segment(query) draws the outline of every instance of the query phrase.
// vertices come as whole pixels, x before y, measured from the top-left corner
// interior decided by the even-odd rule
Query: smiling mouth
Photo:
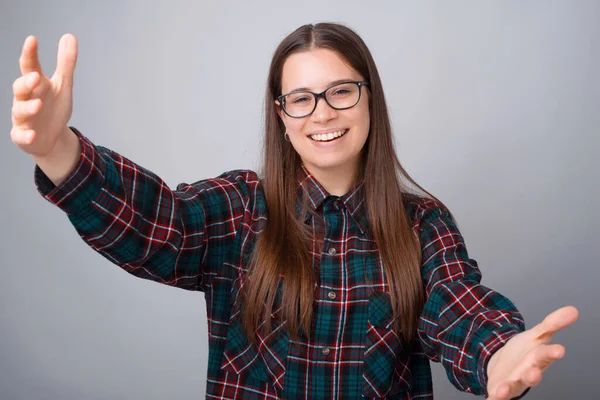
[[[325,134],[309,135],[310,139],[316,142],[330,142],[340,138],[344,136],[348,131],[348,129],[343,129],[345,130],[342,130]]]

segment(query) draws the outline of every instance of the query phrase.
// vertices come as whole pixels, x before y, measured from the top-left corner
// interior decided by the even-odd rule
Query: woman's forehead
[[[319,48],[292,54],[287,59],[284,64],[282,74],[282,93],[286,93],[297,90],[308,90],[320,92],[330,86],[333,82],[341,80],[362,80],[362,77],[337,53],[331,50]]]

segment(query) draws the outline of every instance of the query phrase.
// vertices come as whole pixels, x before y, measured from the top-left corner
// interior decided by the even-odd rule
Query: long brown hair
[[[412,189],[402,181],[408,181],[439,202],[436,198],[416,183],[401,166],[394,147],[392,131],[380,78],[372,56],[363,40],[352,30],[344,25],[331,23],[320,23],[302,26],[284,38],[274,53],[269,71],[265,102],[265,133],[263,151],[262,182],[267,204],[268,218],[257,240],[251,262],[249,278],[244,285],[242,323],[251,341],[256,342],[255,332],[264,320],[265,334],[269,332],[274,303],[283,276],[280,317],[286,321],[290,337],[297,338],[301,330],[307,335],[310,331],[313,308],[315,276],[309,245],[312,233],[297,214],[296,203],[298,195],[297,172],[301,165],[301,159],[290,143],[284,139],[285,126],[277,114],[275,99],[281,92],[282,69],[286,59],[292,54],[318,48],[325,48],[336,52],[370,83],[369,91],[370,131],[362,152],[362,162],[358,175],[365,181],[364,191],[369,225],[383,261],[395,320],[394,329],[402,329],[404,341],[411,342],[415,336],[418,319],[424,303],[424,293],[421,275],[421,250],[419,242],[412,231],[404,204]]]

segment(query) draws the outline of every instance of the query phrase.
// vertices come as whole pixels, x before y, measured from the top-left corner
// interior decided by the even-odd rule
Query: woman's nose
[[[337,114],[337,110],[333,109],[325,100],[324,98],[319,98],[317,101],[316,107],[314,111],[311,116],[314,122],[324,122],[333,119]]]

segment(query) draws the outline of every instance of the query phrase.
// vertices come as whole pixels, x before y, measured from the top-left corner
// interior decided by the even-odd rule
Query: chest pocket
[[[283,390],[284,375],[289,343],[289,336],[286,329],[286,324],[279,315],[281,308],[275,310],[271,316],[271,333],[265,336],[259,332],[257,339],[257,344],[251,344],[242,326],[240,308],[237,301],[233,309],[229,324],[221,369],[240,375],[248,376],[257,380],[270,383],[279,390]],[[262,325],[257,328],[260,331]]]
[[[363,369],[363,395],[372,398],[386,398],[405,391],[410,391],[411,374],[408,365],[408,353],[403,351],[403,344],[399,334],[393,328],[393,315],[389,293],[385,292],[374,292],[369,299],[369,305]]]

